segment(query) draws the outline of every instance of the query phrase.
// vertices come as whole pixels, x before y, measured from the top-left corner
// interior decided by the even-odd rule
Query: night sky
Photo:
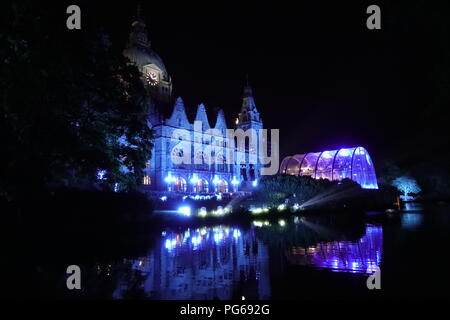
[[[359,3],[298,1],[295,5],[289,2],[270,5],[257,2],[243,6],[229,2],[222,4],[175,3],[163,5],[153,1],[142,1],[142,16],[147,25],[152,47],[162,58],[173,80],[175,96],[182,96],[192,120],[197,104],[204,103],[210,115],[210,122],[214,126],[216,110],[223,107],[230,127],[240,109],[243,87],[247,73],[253,89],[256,104],[264,122],[264,128],[280,128],[280,141],[281,157],[292,154],[360,145],[368,149],[374,160],[422,161],[423,155],[448,143],[446,110],[439,102],[436,83],[445,83],[450,70],[449,21],[450,4],[431,5],[426,2],[363,2]],[[101,26],[111,33],[115,45],[121,49],[125,45],[132,19],[136,11],[136,1],[91,4],[81,1],[84,28]],[[382,14],[382,30],[367,30],[366,25],[366,7],[371,4],[379,4]]]

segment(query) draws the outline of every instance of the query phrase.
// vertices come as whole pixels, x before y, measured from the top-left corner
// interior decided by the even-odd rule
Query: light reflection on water
[[[402,228],[407,229],[415,229],[419,227],[422,224],[423,220],[423,214],[419,213],[405,213],[402,215],[401,222]]]
[[[345,241],[322,242],[308,247],[292,247],[288,254],[288,260],[293,264],[318,268],[323,268],[338,272],[371,273],[375,271],[376,267],[380,265],[382,256],[382,246],[383,240],[382,231],[382,227],[370,225],[366,225],[365,235],[357,242]]]
[[[423,205],[419,203],[410,202],[406,202],[404,205],[403,212],[401,218],[401,225],[403,229],[410,230],[414,230],[421,226],[423,222]]]
[[[288,264],[328,270],[339,272],[370,273],[381,264],[383,236],[382,227],[366,224],[364,233],[359,240],[325,241],[306,246],[296,245],[288,242],[284,237],[284,233],[294,232],[296,237],[302,237],[302,233],[298,231],[299,220],[289,221],[282,225],[266,223],[258,227],[253,226],[247,229],[226,226],[206,227],[175,232],[170,230],[164,230],[147,256],[129,261],[133,270],[140,272],[143,277],[141,287],[148,298],[155,299],[235,299],[244,295],[249,299],[271,299],[270,271],[269,262],[272,254],[272,259],[279,259],[279,249],[274,245],[272,228],[277,228],[282,237],[284,257]],[[121,299],[128,286],[127,279],[121,279],[112,296],[117,299]],[[269,238],[257,233],[264,229]],[[315,229],[322,231],[317,225]]]
[[[231,299],[241,293],[237,290],[240,283],[246,283],[250,290],[250,297],[256,299],[270,299],[270,284],[267,247],[262,244],[251,230],[244,232],[237,228],[218,226],[211,228],[188,229],[183,232],[174,232],[166,231],[162,233],[160,242],[155,249],[151,250],[148,256],[133,261],[132,268],[140,271],[145,274],[144,290],[150,298],[161,299]],[[120,289],[114,293],[115,298],[121,298]]]

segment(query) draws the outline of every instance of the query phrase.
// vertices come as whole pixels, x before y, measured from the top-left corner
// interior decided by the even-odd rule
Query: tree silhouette
[[[113,45],[107,32],[90,20],[83,24],[82,30],[69,31],[62,20],[65,10],[51,10],[32,1],[6,3],[0,15],[4,27],[0,33],[1,74],[0,79],[0,137],[2,141],[2,156],[0,160],[0,198],[14,199],[64,186],[75,187],[89,187],[98,182],[96,177],[98,169],[107,170],[102,186],[113,188],[115,183],[120,183],[123,189],[132,189],[142,182],[142,170],[150,155],[152,134],[147,124],[149,102],[137,68],[129,63],[121,54],[121,49]]]

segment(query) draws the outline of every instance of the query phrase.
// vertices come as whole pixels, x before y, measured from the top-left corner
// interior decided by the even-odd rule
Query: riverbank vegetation
[[[268,207],[289,206],[296,207],[302,210],[318,210],[353,209],[361,209],[365,210],[384,209],[391,207],[395,201],[397,194],[394,188],[386,188],[379,190],[366,190],[361,188],[359,184],[349,179],[345,179],[341,181],[331,181],[324,179],[314,179],[308,176],[276,175],[272,176],[264,176],[252,196],[247,198],[242,205],[248,206],[252,205],[258,207],[270,206]]]

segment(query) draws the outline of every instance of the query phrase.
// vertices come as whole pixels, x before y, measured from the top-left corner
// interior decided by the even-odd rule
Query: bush
[[[291,205],[295,203],[302,205],[306,209],[371,209],[389,207],[394,202],[396,193],[390,188],[383,190],[363,190],[359,184],[349,179],[344,179],[340,181],[330,181],[326,179],[314,179],[308,176],[275,175],[262,177],[258,187],[250,198],[244,200],[240,205],[248,207],[251,205],[259,206],[276,206],[282,203],[287,203]]]
[[[333,182],[326,179],[314,179],[308,176],[278,175],[266,176],[262,177],[258,188],[255,193],[255,198],[262,199],[271,203],[276,203],[283,199],[290,198],[299,203],[303,203],[326,191],[331,189],[333,186],[342,185],[342,187],[359,186],[358,184],[348,179],[339,182],[335,181]]]

